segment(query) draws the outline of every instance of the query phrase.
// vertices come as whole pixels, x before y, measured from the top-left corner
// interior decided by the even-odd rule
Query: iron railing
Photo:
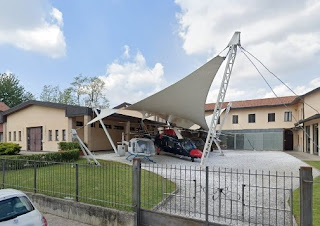
[[[131,210],[132,206],[132,175],[131,166],[127,165],[110,162],[108,164],[100,166],[90,165],[83,163],[71,163],[51,162],[11,159],[0,159],[0,168],[2,176],[0,184],[2,188],[13,188],[22,190],[28,192],[38,193],[61,198],[82,202],[119,209]]]
[[[221,168],[206,167],[203,171],[200,167],[188,166],[174,166],[150,164],[142,165],[142,168],[149,172],[153,172],[160,175],[164,178],[156,183],[161,183],[163,199],[162,203],[149,202],[154,199],[140,200],[146,206],[153,207],[153,210],[172,214],[201,219],[206,221],[232,225],[236,224],[273,225],[294,225],[293,208],[293,192],[299,185],[299,176],[289,173],[285,173],[245,170],[237,170]],[[169,182],[177,185],[175,190],[167,193],[168,187],[172,186]],[[147,191],[149,195],[153,195],[152,191]]]
[[[103,162],[101,166],[89,165],[81,162],[73,163],[64,163],[9,159],[0,159],[1,180],[0,184],[1,188],[14,188],[29,192],[38,193],[61,198],[124,210],[140,211],[140,208],[198,219],[206,221],[232,225],[236,224],[245,225],[294,225],[293,210],[293,192],[299,185],[299,176],[292,173],[286,173],[245,170],[237,170],[222,168],[207,167],[203,169],[193,166],[178,166],[151,164],[142,164],[142,170],[134,170],[133,166],[112,162]],[[132,197],[136,194],[140,195],[139,199]],[[139,187],[140,193],[135,189]],[[133,180],[139,178],[137,182]],[[138,173],[138,177],[134,176]]]

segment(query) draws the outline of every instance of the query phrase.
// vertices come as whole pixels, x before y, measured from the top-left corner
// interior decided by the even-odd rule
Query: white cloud
[[[298,95],[302,95],[318,87],[320,87],[320,77],[319,77],[312,80],[307,84],[306,85],[302,85],[291,88],[290,84],[285,84],[288,86]],[[282,84],[282,85],[275,86],[273,89],[277,96],[290,96],[294,95],[286,86]],[[276,97],[275,96],[272,91],[271,91],[264,94],[263,98],[274,97]]]
[[[226,46],[234,31],[241,31],[241,45],[258,58],[273,72],[296,90],[303,92],[311,87],[310,81],[319,70],[313,68],[320,63],[320,1],[315,0],[303,1],[296,0],[272,1],[265,0],[257,1],[247,1],[243,0],[235,1],[228,0],[224,1],[212,0],[195,1],[191,0],[174,0],[181,10],[177,15],[179,26],[179,35],[183,42],[183,48],[188,55],[200,55],[210,58],[218,53]],[[256,70],[242,53],[238,51],[226,99],[230,100],[249,99],[265,97],[269,92],[268,88]],[[211,93],[215,100],[220,84],[221,75],[218,74],[213,83]],[[276,87],[280,94],[289,95],[278,83],[271,82],[272,86]],[[262,73],[266,76],[266,71],[255,61]],[[212,99],[209,93],[208,100]],[[266,79],[270,82],[270,76]],[[303,76],[296,76],[303,73]]]
[[[63,14],[58,9],[51,6],[48,1],[33,0],[27,1],[11,0],[9,1],[1,1],[0,4],[1,11],[0,18],[0,44],[9,44],[22,49],[36,52],[55,58],[65,56],[66,52],[66,43],[62,28],[63,26]]]
[[[108,65],[106,75],[99,77],[106,83],[106,88],[105,93],[111,102],[111,106],[120,104],[124,102],[134,103],[160,90],[165,86],[166,82],[163,75],[164,71],[163,67],[161,63],[156,63],[153,67],[148,66],[144,57],[141,52],[138,51],[134,57],[130,57],[130,55],[125,53],[129,53],[129,47],[124,47],[124,52],[123,56],[127,56],[126,62],[119,62],[119,60],[115,60],[112,64]]]
[[[129,58],[130,56],[130,47],[127,45],[126,45],[123,47],[124,49],[123,57],[125,58]]]
[[[61,12],[57,9],[56,8],[52,8],[52,10],[50,14],[54,20],[55,21],[56,21],[58,25],[62,27],[63,25],[63,17],[62,12]]]

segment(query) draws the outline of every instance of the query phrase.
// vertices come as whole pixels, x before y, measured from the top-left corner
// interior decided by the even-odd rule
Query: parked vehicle
[[[43,215],[36,209],[26,194],[20,191],[13,189],[0,189],[0,225],[3,226],[27,226],[25,225],[32,226],[48,226],[47,221]]]
[[[157,149],[157,154],[158,154],[162,151],[163,151],[179,155],[190,157],[193,163],[196,158],[200,158],[202,157],[202,153],[189,138],[186,138],[178,139],[173,129],[165,129],[162,134],[157,135],[155,139],[155,145]]]

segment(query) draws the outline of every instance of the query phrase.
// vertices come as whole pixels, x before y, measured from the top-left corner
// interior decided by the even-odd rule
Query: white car
[[[0,189],[0,225],[3,226],[48,226],[47,221],[42,215],[34,206],[30,200],[27,195],[20,191],[13,189]]]

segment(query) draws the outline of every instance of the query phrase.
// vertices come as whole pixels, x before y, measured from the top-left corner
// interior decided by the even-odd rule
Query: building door
[[[284,150],[293,150],[293,132],[290,130],[285,130],[284,135]]]
[[[313,127],[313,154],[318,155],[319,151],[319,146],[318,148],[319,142],[319,138],[318,140],[319,136],[318,138],[319,131],[318,128],[318,124],[314,124]]]
[[[310,126],[306,126],[306,152],[309,153],[310,153],[310,144],[311,140],[310,135]]]
[[[28,145],[27,150],[30,151],[41,151],[42,149],[42,127],[34,127],[32,128],[27,128],[27,143]]]

